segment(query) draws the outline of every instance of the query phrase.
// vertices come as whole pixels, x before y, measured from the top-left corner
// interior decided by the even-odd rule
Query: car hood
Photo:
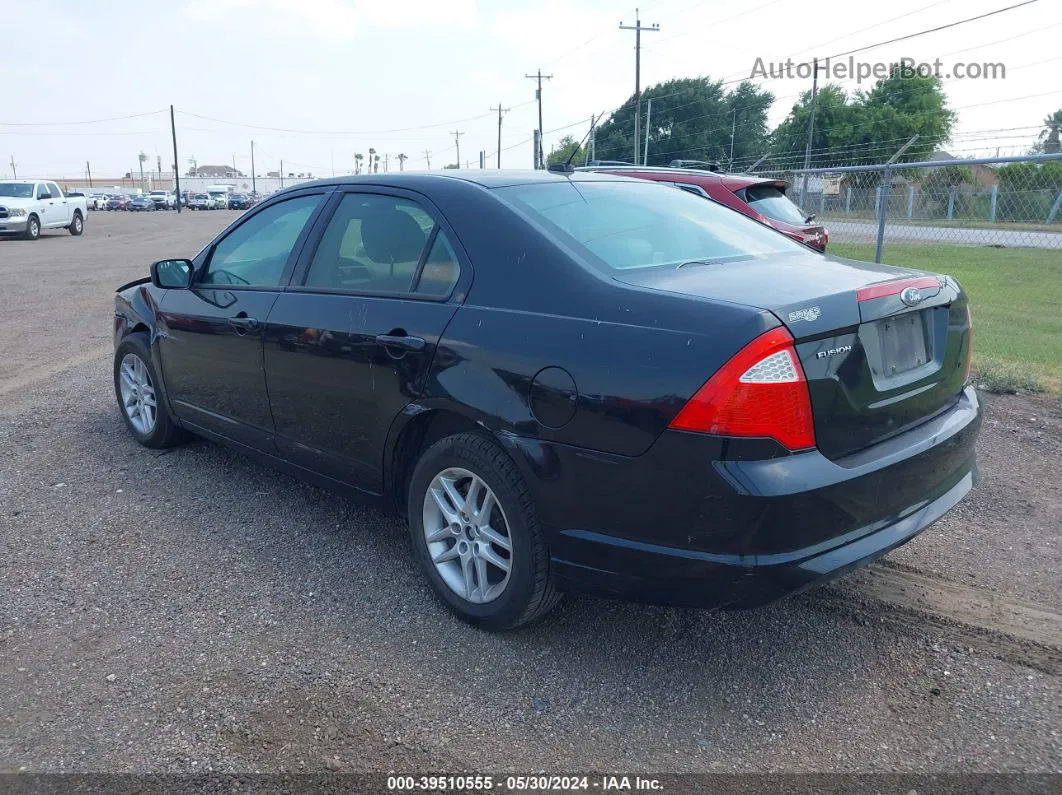
[[[36,203],[36,200],[32,198],[26,198],[8,197],[0,196],[0,206],[18,208],[26,208]]]

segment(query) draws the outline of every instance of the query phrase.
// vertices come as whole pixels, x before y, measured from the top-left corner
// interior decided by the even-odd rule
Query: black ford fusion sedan
[[[178,444],[189,432],[233,446],[312,482],[396,505],[408,516],[413,552],[437,596],[462,618],[487,629],[508,629],[543,615],[565,590],[682,606],[747,607],[761,604],[871,561],[915,536],[960,501],[976,481],[974,445],[982,413],[969,377],[971,330],[966,295],[951,277],[839,259],[812,251],[737,212],[666,185],[597,174],[460,170],[443,174],[379,174],[320,181],[282,191],[243,215],[193,258],[154,262],[150,277],[121,287],[116,297],[114,384],[125,423],[140,444],[157,448]]]

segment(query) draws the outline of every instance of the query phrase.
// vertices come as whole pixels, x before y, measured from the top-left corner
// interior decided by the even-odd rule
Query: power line
[[[0,122],[0,126],[17,126],[24,127],[57,126],[85,125],[140,118],[166,113],[167,111],[164,109],[155,111],[101,119],[73,121],[53,122]]]

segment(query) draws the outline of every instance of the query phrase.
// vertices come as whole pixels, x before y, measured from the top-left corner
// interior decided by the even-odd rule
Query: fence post
[[[949,191],[949,197],[947,215],[947,221],[953,221],[956,192],[953,186]]]
[[[852,190],[851,186],[846,186],[845,209],[845,214],[850,216],[850,208],[851,202]]]
[[[879,183],[875,190],[875,214],[876,216],[880,214],[882,194],[882,187]]]
[[[990,221],[995,222],[997,217],[998,184],[992,186],[991,190],[990,205]]]
[[[823,215],[825,212],[826,199],[826,195],[824,190],[820,191],[819,212],[819,216]]]
[[[1062,206],[1062,190],[1060,190],[1058,195],[1055,200],[1047,217],[1046,221],[1047,225],[1053,223],[1058,214],[1059,211]]]
[[[914,203],[915,189],[913,185],[908,186],[907,220],[911,220],[913,216]]]
[[[876,244],[875,262],[880,264],[882,255],[884,237],[889,196],[891,193],[891,180],[892,172],[888,165],[884,170],[882,183],[878,188],[878,228]]]

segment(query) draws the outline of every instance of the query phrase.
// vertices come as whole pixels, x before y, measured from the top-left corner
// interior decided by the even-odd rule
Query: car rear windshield
[[[539,183],[498,188],[501,195],[561,236],[568,239],[611,269],[622,270],[663,266],[675,267],[687,262],[715,262],[760,258],[771,255],[807,250],[783,235],[726,207],[679,189],[649,182],[566,182],[560,183]]]
[[[764,184],[750,186],[744,190],[746,202],[758,212],[767,217],[790,224],[801,226],[806,223],[807,216],[798,206],[787,197],[782,189],[775,185]]]
[[[4,197],[21,198],[32,198],[33,194],[33,185],[22,183],[0,183],[0,196]]]

